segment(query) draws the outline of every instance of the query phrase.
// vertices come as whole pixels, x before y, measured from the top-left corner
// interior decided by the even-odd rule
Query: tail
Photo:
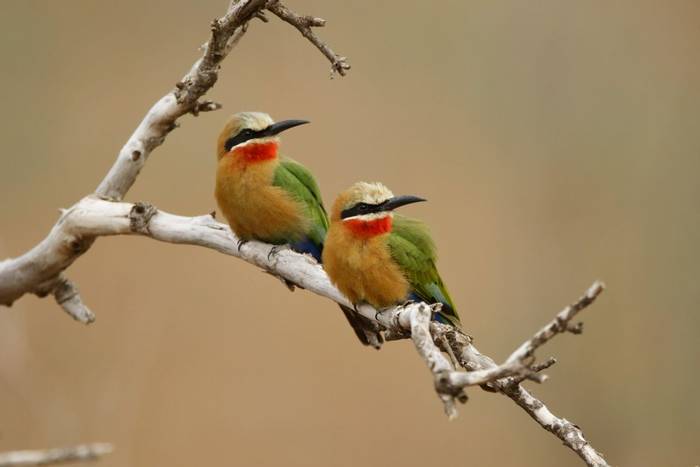
[[[351,308],[339,305],[345,316],[358,338],[364,345],[373,347],[379,350],[384,341],[377,324],[359,314]],[[292,250],[302,253],[309,254],[314,257],[319,264],[322,263],[322,259],[323,243],[316,242],[308,237],[306,237],[291,245]]]
[[[440,302],[442,306],[441,310],[433,314],[433,319],[438,322],[451,325],[461,330],[462,329],[461,324],[459,317],[453,307],[448,303],[444,302]]]
[[[376,323],[360,315],[354,309],[341,305],[339,305],[344,314],[359,340],[365,345],[374,347],[376,349],[380,349],[382,344],[384,341]]]
[[[295,243],[291,244],[291,249],[299,253],[312,255],[311,256],[320,264],[322,261],[321,255],[322,257],[323,244],[319,244],[315,243],[310,239],[305,237],[301,240]]]

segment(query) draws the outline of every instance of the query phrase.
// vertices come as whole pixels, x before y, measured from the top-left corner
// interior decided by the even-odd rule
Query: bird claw
[[[270,261],[272,257],[276,256],[279,252],[280,251],[287,248],[287,246],[285,245],[274,245],[270,250],[267,256],[268,261]]]
[[[240,252],[243,245],[247,243],[249,241],[247,240],[239,239],[237,243],[237,248],[238,252]]]
[[[416,303],[418,303],[414,300],[409,299],[400,304],[401,309],[402,308],[405,308]]]

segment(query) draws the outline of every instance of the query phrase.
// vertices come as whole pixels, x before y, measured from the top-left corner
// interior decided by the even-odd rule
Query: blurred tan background
[[[699,359],[700,187],[700,4],[695,1],[570,1],[334,2],[289,0],[289,7],[328,19],[320,33],[353,67],[347,78],[328,80],[329,63],[294,30],[273,18],[270,24],[256,23],[226,62],[218,84],[208,96],[224,104],[225,110],[187,119],[151,157],[127,199],[148,201],[171,212],[194,215],[213,210],[214,140],[227,115],[238,110],[265,110],[277,118],[307,118],[314,124],[285,134],[282,147],[318,175],[327,204],[352,181],[381,179],[396,192],[420,194],[431,201],[405,211],[430,223],[441,252],[440,269],[479,348],[500,360],[599,277],[609,289],[585,315],[585,335],[560,337],[539,354],[559,357],[549,382],[533,389],[556,413],[577,423],[614,466],[690,466],[700,463]],[[379,352],[361,348],[335,306],[302,290],[291,294],[276,280],[245,263],[204,249],[163,244],[141,238],[109,238],[100,240],[69,271],[99,318],[88,329],[68,319],[52,301],[26,296],[10,309],[0,308],[0,450],[51,447],[98,440],[113,442],[117,450],[99,466],[206,465],[306,466],[406,465],[577,466],[581,461],[507,399],[475,390],[456,422],[446,421],[427,372],[409,343],[392,343]],[[0,2],[0,99],[3,103],[0,179],[0,257],[18,255],[42,239],[57,218],[57,208],[66,207],[95,188],[145,111],[189,69],[207,35],[209,21],[225,10],[227,0],[158,2],[16,1]]]

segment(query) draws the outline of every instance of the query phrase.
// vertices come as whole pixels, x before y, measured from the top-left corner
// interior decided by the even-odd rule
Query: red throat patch
[[[389,215],[381,218],[371,220],[351,219],[343,222],[354,235],[363,238],[370,238],[382,234],[390,232],[392,227],[392,217]]]
[[[244,146],[233,149],[233,153],[246,163],[251,163],[260,162],[276,158],[277,157],[278,143],[273,141],[262,143],[251,143]]]

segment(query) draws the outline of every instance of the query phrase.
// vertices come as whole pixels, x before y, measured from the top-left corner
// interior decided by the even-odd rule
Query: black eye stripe
[[[378,212],[384,203],[371,204],[360,202],[346,209],[341,212],[341,219],[366,214]]]
[[[225,145],[225,150],[228,152],[235,146],[244,142],[248,140],[256,138],[260,132],[250,129],[244,129],[232,137],[226,140]]]

